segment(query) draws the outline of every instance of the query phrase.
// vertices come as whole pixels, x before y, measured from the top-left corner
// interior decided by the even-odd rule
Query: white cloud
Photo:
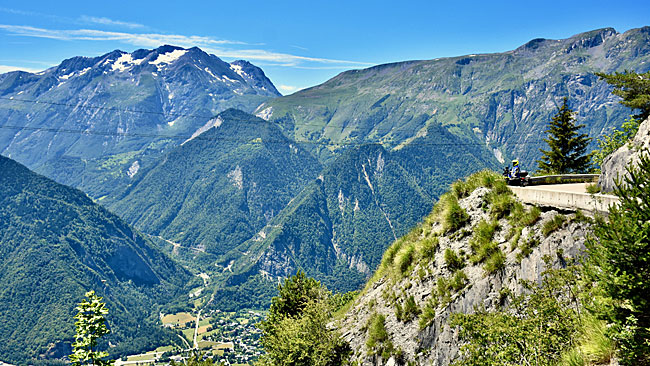
[[[302,56],[253,48],[245,49],[239,49],[233,46],[254,46],[240,41],[222,40],[204,36],[150,33],[133,33],[108,31],[93,29],[81,29],[65,30],[49,29],[27,26],[0,24],[0,29],[12,35],[70,41],[74,40],[97,41],[117,41],[140,47],[154,48],[164,44],[176,45],[187,48],[197,46],[207,52],[216,54],[218,57],[244,59],[254,61],[263,61],[272,63],[276,66],[293,67],[306,64],[324,64],[334,68],[344,68],[370,66],[371,63],[323,58]]]
[[[135,23],[116,20],[110,19],[106,17],[98,17],[83,15],[79,18],[82,22],[98,24],[102,25],[115,26],[130,28],[132,29],[137,28],[144,28],[145,26],[141,24]]]
[[[34,73],[42,71],[44,69],[36,69],[24,67],[17,66],[1,65],[0,66],[0,74],[9,72],[14,71],[24,71],[32,73]]]

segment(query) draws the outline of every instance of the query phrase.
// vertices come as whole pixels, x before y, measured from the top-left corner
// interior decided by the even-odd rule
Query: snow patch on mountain
[[[223,75],[223,78],[229,82],[232,83],[236,83],[239,81],[235,80],[229,78],[225,75]]]
[[[142,63],[145,59],[133,59],[132,54],[128,53],[124,53],[114,62],[112,66],[112,70],[121,72],[125,71],[134,65],[138,65]]]
[[[273,109],[272,107],[268,107],[257,113],[256,112],[256,116],[263,119],[268,121],[272,115],[273,111]]]
[[[178,49],[167,53],[161,54],[156,58],[157,59],[148,63],[155,65],[165,64],[169,64],[175,61],[184,55],[189,51],[187,50]]]
[[[246,77],[249,75],[244,72],[242,67],[241,65],[231,64],[230,63],[230,67],[232,70],[243,78],[246,79]]]

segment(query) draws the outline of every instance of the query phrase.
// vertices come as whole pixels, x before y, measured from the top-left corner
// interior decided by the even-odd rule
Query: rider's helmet
[[[512,160],[512,163],[513,167],[516,166],[520,165],[519,164],[518,160]]]

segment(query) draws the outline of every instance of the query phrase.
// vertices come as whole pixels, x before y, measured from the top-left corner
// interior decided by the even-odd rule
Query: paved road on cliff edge
[[[597,211],[603,213],[608,211],[609,206],[618,202],[618,197],[612,195],[594,194],[590,194],[586,192],[586,187],[588,183],[569,183],[565,184],[560,184],[540,185],[524,187],[510,186],[512,190],[518,198],[527,203],[543,206],[550,206],[564,209],[575,210]]]
[[[560,192],[577,193],[587,193],[586,186],[590,183],[569,183],[565,184],[557,184],[539,185],[529,186],[525,189],[532,189],[550,191]]]

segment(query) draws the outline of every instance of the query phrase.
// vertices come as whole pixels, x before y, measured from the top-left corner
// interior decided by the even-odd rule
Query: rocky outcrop
[[[650,151],[650,117],[642,122],[636,135],[632,141],[626,144],[607,157],[603,160],[601,177],[599,179],[599,185],[602,192],[610,192],[614,190],[617,180],[621,182],[627,173],[626,167],[630,164],[637,164],[639,160],[639,156],[644,152]]]
[[[523,228],[518,242],[535,243],[522,252],[523,245],[514,246],[509,234],[511,227],[507,219],[500,219],[492,240],[496,242],[506,258],[503,269],[488,274],[481,264],[473,265],[466,259],[472,251],[469,242],[481,220],[491,221],[490,214],[485,208],[489,189],[479,187],[470,196],[459,201],[460,206],[469,214],[469,222],[455,233],[440,236],[435,254],[431,260],[418,262],[409,273],[398,279],[389,274],[385,274],[369,284],[344,317],[334,324],[339,329],[354,351],[353,359],[361,365],[385,365],[408,364],[447,366],[458,357],[460,343],[456,329],[449,326],[450,316],[455,313],[472,313],[478,308],[494,310],[508,305],[503,295],[507,288],[513,294],[522,294],[521,280],[541,282],[542,274],[546,268],[544,257],[549,255],[553,267],[565,266],[569,258],[580,256],[585,250],[585,238],[590,230],[590,225],[565,212],[566,218],[563,225],[546,236],[542,232],[545,223],[561,213],[554,210],[541,212],[536,223]],[[412,296],[421,312],[436,293],[440,279],[451,278],[453,272],[445,262],[445,251],[449,248],[460,254],[467,263],[463,269],[468,279],[465,287],[451,295],[448,303],[437,306],[434,318],[423,328],[416,317],[410,320],[398,319],[397,303],[404,307],[405,299]],[[369,321],[376,313],[385,316],[385,328],[396,351],[387,359],[372,353],[367,346],[369,335]],[[425,237],[426,233],[440,231],[440,224],[426,220],[420,236]]]

